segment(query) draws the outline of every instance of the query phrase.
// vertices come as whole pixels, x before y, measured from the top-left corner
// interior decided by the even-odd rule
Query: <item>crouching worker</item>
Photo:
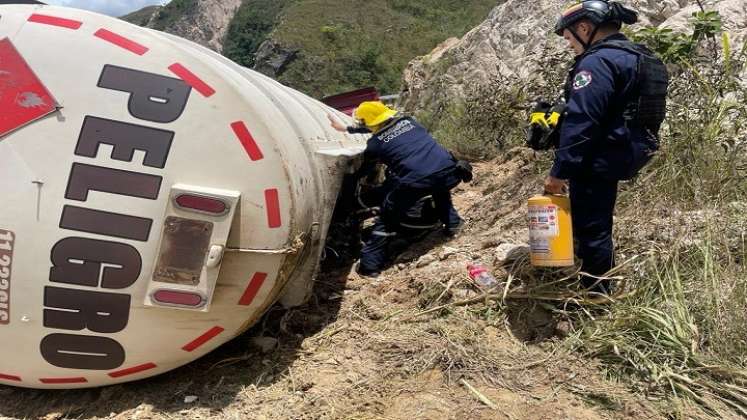
[[[358,133],[372,133],[363,155],[363,164],[356,174],[357,178],[363,177],[379,163],[387,165],[392,187],[381,204],[381,214],[376,220],[371,238],[364,245],[357,274],[368,277],[377,277],[389,262],[390,257],[387,253],[387,246],[397,234],[397,228],[409,209],[419,200],[428,195],[432,196],[446,236],[453,236],[461,229],[463,222],[452,203],[450,191],[469,176],[458,168],[457,162],[449,151],[436,142],[426,129],[412,118],[403,116],[380,102],[364,102],[356,110],[354,114],[358,126],[348,128],[329,114],[329,119],[333,128],[341,132]]]

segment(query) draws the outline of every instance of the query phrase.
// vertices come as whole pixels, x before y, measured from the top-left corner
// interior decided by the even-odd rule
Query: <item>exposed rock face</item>
[[[497,80],[505,84],[522,84],[547,83],[549,73],[554,73],[561,79],[571,57],[562,38],[555,36],[552,32],[552,28],[567,2],[563,0],[509,0],[493,10],[487,20],[464,36],[461,40],[450,40],[441,45],[430,54],[412,61],[405,70],[400,108],[411,112],[417,110],[436,114],[448,107],[448,103],[456,98],[462,97],[468,86],[493,83]],[[695,0],[632,0],[623,2],[640,12],[640,25],[664,25],[683,29],[692,13],[699,10]],[[710,10],[719,10],[725,22],[725,28],[738,38],[747,33],[747,22],[744,17],[747,11],[747,3],[743,0],[717,0],[702,2]]]
[[[193,13],[185,15],[182,19],[178,20],[174,25],[173,33],[204,45],[219,52],[222,50],[223,40],[227,31],[230,22],[241,4],[241,0],[223,0],[219,1],[211,0],[198,0]]]
[[[144,26],[161,30],[191,40],[221,53],[223,46],[223,41],[231,21],[243,0],[194,0],[194,6],[164,24],[159,18],[159,13],[163,13],[164,8],[159,8],[153,11],[153,14]]]
[[[731,36],[732,40],[739,43],[744,42],[747,38],[747,2],[744,0],[722,0],[709,7],[709,10],[715,10],[719,12],[722,18],[724,28]],[[685,29],[692,14],[699,11],[698,5],[691,5],[680,10],[670,18],[665,21],[662,26],[668,27],[676,31]]]

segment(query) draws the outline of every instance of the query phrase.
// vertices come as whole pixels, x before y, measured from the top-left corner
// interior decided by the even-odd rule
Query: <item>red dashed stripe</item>
[[[76,30],[82,26],[82,22],[78,21],[61,18],[40,14],[32,14],[27,21],[31,22],[55,26]]]
[[[117,378],[126,376],[138,373],[158,367],[153,363],[147,363],[142,365],[141,365],[109,373],[108,375],[113,378]]]
[[[94,35],[95,36],[140,56],[143,55],[150,50],[146,47],[136,42],[103,28],[97,31]]]
[[[263,159],[263,155],[256,142],[244,122],[238,121],[231,124],[231,127],[243,146],[252,161],[257,161]]]
[[[244,306],[249,306],[253,301],[264,283],[268,275],[267,273],[255,273],[238,304]]]
[[[83,377],[73,377],[69,378],[43,378],[39,379],[41,383],[48,384],[63,384],[84,383],[88,383],[87,379]]]
[[[19,376],[3,374],[0,373],[0,380],[15,381],[19,382],[23,380],[19,377]]]
[[[187,83],[204,96],[208,97],[212,96],[215,92],[215,90],[181,64],[175,63],[169,67],[169,70]]]
[[[268,221],[269,228],[276,228],[281,227],[282,223],[280,211],[279,194],[277,189],[270,189],[265,191],[265,197]]]
[[[220,327],[214,327],[208,331],[204,334],[188,344],[181,348],[188,352],[192,352],[224,331],[224,329]]]

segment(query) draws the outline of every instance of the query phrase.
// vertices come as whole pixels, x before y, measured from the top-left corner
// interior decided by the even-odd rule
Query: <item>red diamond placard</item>
[[[57,102],[28,65],[9,39],[0,39],[0,139],[15,130],[20,128],[53,112],[57,109]]]

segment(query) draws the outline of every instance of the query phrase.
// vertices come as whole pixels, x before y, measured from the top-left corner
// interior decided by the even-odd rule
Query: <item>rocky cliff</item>
[[[223,50],[223,44],[230,23],[243,0],[173,0],[165,7],[156,7],[152,6],[123,17],[124,19],[136,24],[168,32],[193,41],[219,52]]]
[[[449,39],[427,55],[414,60],[405,68],[400,106],[408,111],[428,114],[432,120],[440,120],[443,112],[450,110],[455,102],[467,98],[470,91],[484,90],[484,86],[499,84],[505,86],[537,86],[533,91],[549,94],[550,90],[558,87],[571,56],[566,50],[563,39],[552,34],[552,27],[567,2],[560,0],[540,0],[529,2],[522,0],[510,0],[493,10],[487,20],[460,39]],[[639,26],[669,27],[678,30],[683,29],[694,12],[700,10],[695,0],[632,0],[625,2],[640,12]],[[701,2],[707,9],[717,10],[721,13],[725,28],[739,42],[747,32],[747,22],[744,17],[747,11],[747,3],[743,0],[723,0],[719,1]]]

